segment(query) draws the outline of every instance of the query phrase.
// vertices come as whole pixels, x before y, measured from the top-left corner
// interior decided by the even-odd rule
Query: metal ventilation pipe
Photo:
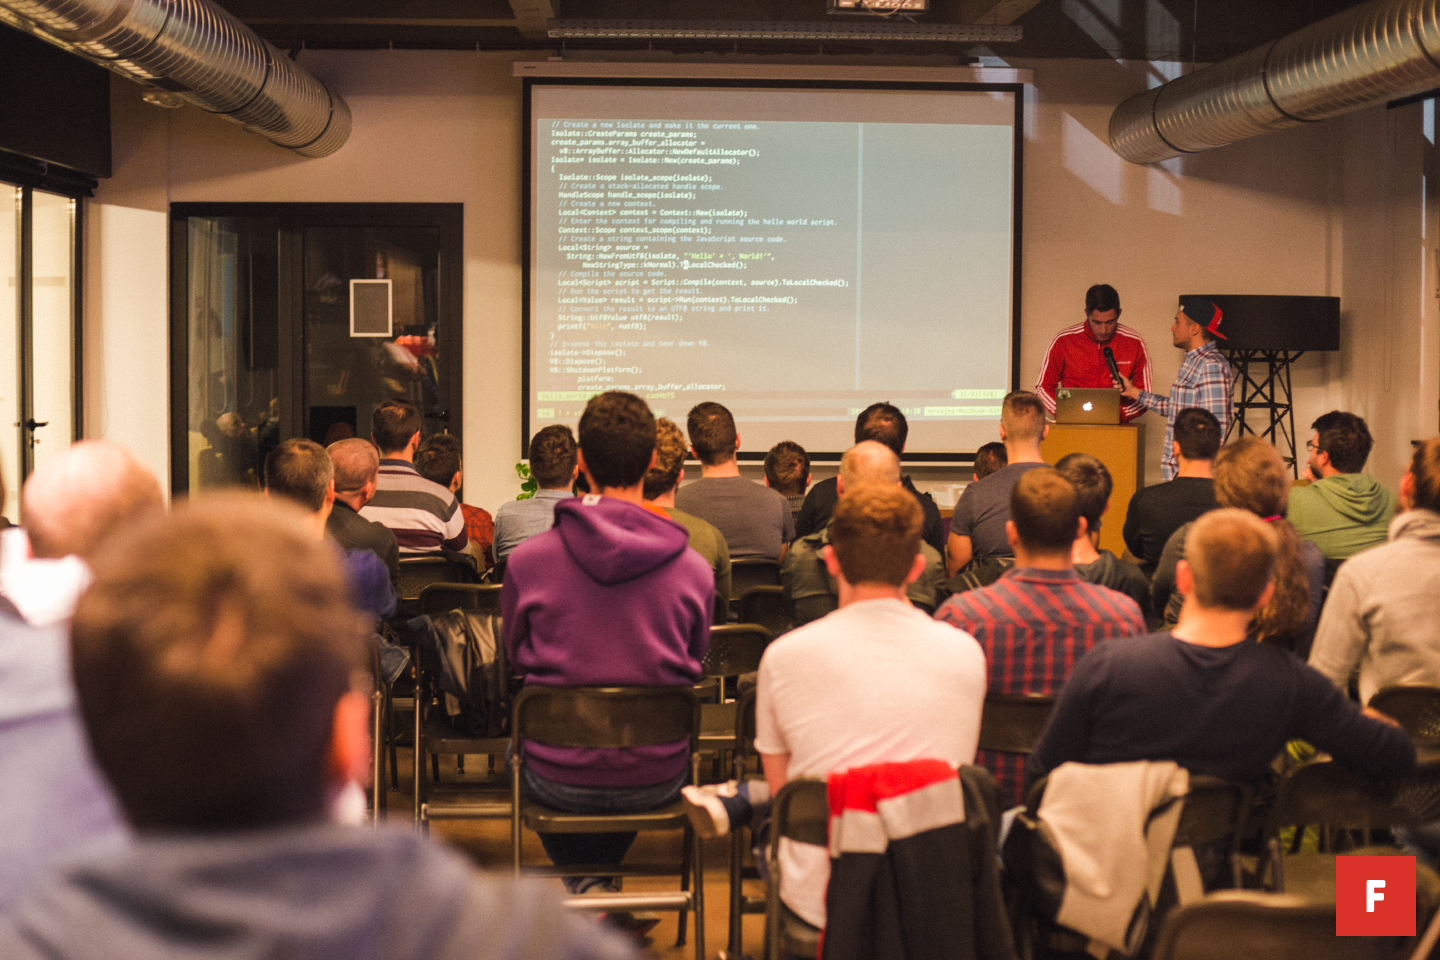
[[[236,123],[278,145],[308,157],[325,157],[343,146],[351,131],[351,115],[345,101],[211,0],[0,0],[0,20],[147,86],[164,90],[184,101]]]
[[[1197,71],[1126,100],[1117,107],[1109,123],[1110,146],[1127,161],[1144,164],[1206,150],[1277,130],[1334,117],[1378,103],[1440,88],[1440,0],[1374,0],[1318,22],[1264,46]]]

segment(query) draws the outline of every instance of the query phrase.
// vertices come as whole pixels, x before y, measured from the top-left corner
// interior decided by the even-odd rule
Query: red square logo
[[[1338,856],[1336,860],[1336,936],[1414,936],[1416,931],[1415,858],[1410,856]]]

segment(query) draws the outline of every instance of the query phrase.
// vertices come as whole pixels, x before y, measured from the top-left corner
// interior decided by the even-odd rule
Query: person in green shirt
[[[1397,505],[1393,494],[1363,470],[1374,441],[1363,418],[1344,411],[1332,411],[1313,421],[1314,436],[1306,443],[1311,484],[1292,490],[1286,518],[1302,538],[1313,541],[1327,560],[1343,560],[1367,548],[1385,543]]]

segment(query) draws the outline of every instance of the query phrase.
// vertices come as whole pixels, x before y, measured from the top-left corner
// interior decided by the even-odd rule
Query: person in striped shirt
[[[1220,423],[1223,437],[1232,419],[1233,380],[1230,363],[1220,352],[1216,342],[1227,338],[1219,329],[1224,314],[1214,303],[1201,297],[1183,297],[1171,329],[1173,345],[1187,351],[1168,396],[1158,395],[1122,376],[1122,396],[1168,418],[1162,449],[1162,475],[1165,482],[1177,477],[1179,466],[1173,442],[1176,420],[1180,412],[1186,408],[1199,407],[1212,413]]]
[[[1121,375],[1138,383],[1143,390],[1151,386],[1151,368],[1144,341],[1138,332],[1119,323],[1121,311],[1118,292],[1109,284],[1097,284],[1090,287],[1085,296],[1085,321],[1060,330],[1048,347],[1035,391],[1042,399],[1048,414],[1053,417],[1056,411],[1056,389],[1062,385],[1075,388],[1107,388],[1117,386],[1104,356],[1105,347],[1110,349]],[[1146,407],[1131,398],[1121,403],[1121,421],[1127,422],[1143,415]]]
[[[414,469],[413,460],[420,441],[421,418],[416,407],[406,401],[388,400],[376,408],[372,420],[372,438],[381,456],[375,497],[361,510],[362,518],[383,524],[394,533],[402,556],[446,551],[463,553],[468,547],[465,519],[456,496],[445,487],[424,478]]]
[[[1081,580],[1071,560],[1071,548],[1078,534],[1082,501],[1071,483],[1051,467],[1031,469],[1019,478],[1012,492],[1006,531],[1016,557],[1016,566],[992,585],[951,596],[938,610],[935,617],[972,635],[981,645],[986,659],[987,691],[993,694],[1056,694],[1079,658],[1102,640],[1145,633],[1145,622],[1137,602],[1120,592]],[[975,757],[995,775],[1010,804],[1022,804],[1025,754],[981,750]]]

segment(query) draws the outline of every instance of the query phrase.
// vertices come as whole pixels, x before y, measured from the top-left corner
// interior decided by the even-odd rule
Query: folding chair
[[[779,636],[793,628],[793,620],[792,613],[785,602],[783,586],[763,585],[749,588],[738,599],[738,620],[742,623],[750,623],[762,625],[774,636]]]
[[[1039,694],[988,694],[983,702],[978,749],[1027,754],[1032,753],[1047,725],[1055,703],[1055,696]]]
[[[1394,684],[1381,689],[1370,698],[1369,706],[1395,719],[1406,729],[1417,748],[1426,748],[1432,751],[1440,747],[1440,686],[1425,684]]]
[[[419,598],[424,587],[434,583],[473,583],[478,579],[474,564],[444,555],[401,556],[396,586],[398,599],[397,619],[408,619],[421,613]]]
[[[780,960],[784,955],[816,956],[820,932],[790,911],[781,900],[783,881],[779,848],[781,839],[827,847],[829,812],[826,782],[796,779],[786,784],[773,801],[768,863],[769,876],[766,905],[765,960]]]
[[[473,819],[505,819],[511,816],[511,805],[504,792],[505,780],[493,776],[495,756],[505,756],[510,742],[508,737],[477,737],[457,729],[437,708],[440,694],[433,675],[426,665],[428,657],[417,651],[414,659],[416,667],[416,701],[423,708],[415,710],[413,792],[414,821],[425,831],[432,820]],[[498,585],[451,583],[434,583],[423,587],[418,598],[421,614],[432,615],[458,610],[493,616],[498,623],[500,613]],[[454,784],[442,795],[434,794],[424,775],[427,757],[430,761],[432,781],[440,782],[439,758],[444,755],[456,755],[458,774],[464,775],[464,758],[466,754],[488,756],[492,776],[487,780],[471,784]]]
[[[744,829],[732,828],[730,832],[730,864],[729,932],[726,957],[732,960],[743,960],[743,915],[766,913],[766,902],[765,898],[749,898],[744,895],[743,885],[747,872],[743,866],[746,844],[742,838]],[[756,690],[748,690],[740,696],[737,709],[732,761],[732,779],[742,782],[747,778],[754,745]]]
[[[758,671],[761,658],[771,639],[770,633],[760,625],[746,623],[719,626],[711,628],[710,643],[702,665],[702,680],[699,689],[712,681],[719,691],[718,703],[702,703],[700,745],[706,750],[727,749],[733,744],[736,731],[736,701],[725,697],[727,680]]]
[[[746,591],[758,586],[781,586],[780,565],[778,561],[760,557],[749,557],[731,560],[731,584],[730,609],[732,614],[737,613],[739,600]]]
[[[1335,901],[1319,902],[1291,895],[1246,891],[1220,891],[1172,912],[1163,921],[1153,960],[1231,960],[1242,957],[1261,957],[1273,960],[1388,960],[1397,956],[1394,938],[1340,937],[1335,936]]]
[[[679,869],[648,866],[585,865],[536,868],[536,872],[553,876],[617,875],[622,876],[681,875],[681,887],[678,893],[591,895],[570,898],[565,902],[572,908],[602,910],[643,909],[675,911],[680,914],[677,947],[685,943],[687,916],[695,914],[694,945],[696,960],[704,960],[703,849],[680,800],[656,810],[610,815],[573,814],[553,809],[523,797],[521,787],[525,744],[531,740],[555,746],[598,749],[652,746],[688,740],[692,784],[698,784],[699,698],[691,687],[548,687],[528,685],[514,702],[512,729],[512,863],[517,876],[522,866],[522,826],[539,833],[597,833],[683,830],[685,853]]]
[[[1376,855],[1401,853],[1400,849],[1389,845],[1373,846],[1373,831],[1422,824],[1440,819],[1440,767],[1424,766],[1409,776],[1392,780],[1368,780],[1335,762],[1318,762],[1297,769],[1282,781],[1266,829],[1273,889],[1277,892],[1297,892],[1307,897],[1334,898],[1334,858],[1337,853],[1361,848]],[[1440,880],[1423,867],[1417,869],[1417,895],[1434,905],[1440,898]],[[1298,853],[1305,827],[1319,827],[1319,853]],[[1289,826],[1296,832],[1288,856],[1281,847],[1280,833]]]
[[[1243,885],[1238,847],[1243,836],[1251,799],[1250,788],[1211,776],[1191,775],[1188,790],[1171,847],[1177,850],[1190,849],[1205,852],[1223,845],[1225,861],[1228,867],[1225,883],[1237,889]],[[1207,886],[1215,886],[1216,877]]]

